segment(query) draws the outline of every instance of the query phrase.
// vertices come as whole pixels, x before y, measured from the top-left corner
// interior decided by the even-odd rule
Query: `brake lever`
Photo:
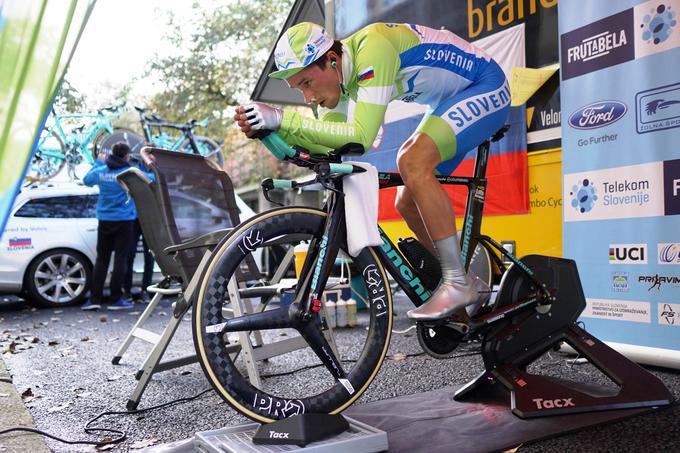
[[[263,191],[263,195],[266,200],[275,205],[283,207],[284,205],[271,199],[269,195],[269,191],[274,189],[273,179],[271,178],[267,178],[262,181],[261,186]]]
[[[316,181],[324,187],[325,189],[330,191],[334,193],[339,196],[345,196],[344,192],[334,188],[334,187],[329,184],[329,178],[325,177],[317,176]]]

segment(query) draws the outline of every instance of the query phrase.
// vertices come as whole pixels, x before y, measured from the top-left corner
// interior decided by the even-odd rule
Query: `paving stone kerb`
[[[12,379],[7,370],[4,362],[0,356],[0,431],[15,426],[28,427],[35,428],[32,417],[24,405],[20,395],[12,383]],[[50,453],[50,449],[47,446],[42,436],[36,434],[18,431],[18,432],[5,434],[0,437],[0,450],[4,453]]]

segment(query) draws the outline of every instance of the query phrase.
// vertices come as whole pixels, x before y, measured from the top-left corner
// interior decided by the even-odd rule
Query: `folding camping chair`
[[[136,408],[152,374],[196,362],[196,355],[160,362],[169,343],[192,304],[202,274],[201,269],[208,261],[211,251],[240,219],[231,181],[226,173],[209,160],[201,156],[175,152],[154,148],[144,148],[142,154],[147,165],[155,174],[155,181],[151,181],[144,173],[134,167],[118,174],[118,180],[134,199],[143,233],[165,277],[161,283],[150,287],[150,291],[156,293],[128,335],[112,360],[114,364],[118,363],[135,338],[149,342],[154,345],[135,377],[139,381],[127,404],[128,409]],[[244,283],[262,278],[253,257],[249,255],[230,284],[236,303],[232,303],[233,316],[262,309],[261,305],[254,309],[252,300],[281,294],[287,287],[283,278],[293,259],[292,248],[277,259],[278,267],[266,285],[246,288]],[[243,354],[249,378],[254,384],[261,384],[256,362],[307,346],[302,337],[294,337],[265,345],[259,332],[254,332],[252,337],[243,331],[231,347],[232,354]],[[163,296],[177,295],[172,317],[161,334],[156,334],[143,327]]]

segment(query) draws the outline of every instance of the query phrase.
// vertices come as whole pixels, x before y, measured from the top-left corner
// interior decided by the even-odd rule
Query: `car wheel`
[[[84,255],[69,249],[54,249],[41,254],[32,261],[28,268],[25,279],[25,287],[29,302],[45,307],[55,307],[67,305],[72,305],[82,302],[88,289],[91,279],[92,267],[89,261]]]

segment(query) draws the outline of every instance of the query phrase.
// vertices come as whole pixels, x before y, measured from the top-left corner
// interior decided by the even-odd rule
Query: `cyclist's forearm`
[[[350,123],[320,120],[303,116],[296,112],[288,110],[284,111],[281,127],[281,132],[297,144],[305,146],[297,141],[302,141],[330,148],[337,148],[351,142],[363,145],[365,149],[369,148],[374,140],[384,116],[386,107],[382,105],[363,103],[359,102],[356,107],[354,121]]]
[[[297,145],[307,150],[312,154],[319,155],[326,155],[334,149],[332,148],[320,145],[301,139],[298,137],[279,129],[278,133],[285,142],[291,145]]]

